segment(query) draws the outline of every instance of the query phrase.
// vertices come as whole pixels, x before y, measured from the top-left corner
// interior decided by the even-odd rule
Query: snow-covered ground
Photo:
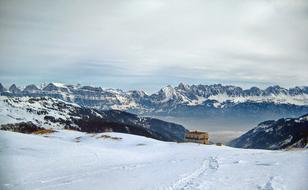
[[[46,135],[30,135],[4,131],[0,131],[0,189],[41,190],[59,190],[82,189],[101,190],[131,190],[146,189],[151,190],[155,189],[159,190],[214,189],[238,189],[242,190],[255,189],[263,190],[282,189],[290,190],[294,189],[303,190],[308,188],[308,150],[284,151],[250,150],[238,149],[222,146],[193,144],[189,143],[173,143],[163,142],[143,137],[125,134],[115,133],[90,134],[65,130]]]

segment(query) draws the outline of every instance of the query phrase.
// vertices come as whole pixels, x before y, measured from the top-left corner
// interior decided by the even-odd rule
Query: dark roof
[[[198,131],[194,130],[196,131],[190,131],[186,133],[188,134],[209,134],[207,132],[199,131]]]

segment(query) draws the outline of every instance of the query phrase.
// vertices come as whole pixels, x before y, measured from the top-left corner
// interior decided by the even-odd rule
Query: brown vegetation
[[[32,132],[32,134],[42,135],[43,134],[48,134],[56,132],[55,130],[51,129],[43,129],[41,130],[37,130]]]
[[[107,135],[102,135],[98,137],[95,138],[100,139],[101,138],[106,139],[119,140],[123,139],[119,137],[114,137]]]

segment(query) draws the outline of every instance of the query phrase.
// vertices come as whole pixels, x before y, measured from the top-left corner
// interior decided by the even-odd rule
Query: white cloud
[[[276,1],[272,0],[254,1],[239,1],[167,0],[163,1],[155,0],[144,1],[140,0],[122,1],[17,1],[7,0],[0,2],[0,63],[2,68],[0,80],[6,82],[41,82],[47,80],[60,80],[66,82],[76,81],[117,87],[136,88],[157,88],[168,83],[174,84],[180,81],[192,83],[201,83],[216,82],[244,84],[279,84],[284,86],[303,85],[307,84],[308,56],[308,39],[306,35],[308,31],[308,1]]]

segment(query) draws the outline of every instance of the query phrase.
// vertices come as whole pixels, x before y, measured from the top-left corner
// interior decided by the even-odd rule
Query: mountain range
[[[148,94],[143,91],[134,90],[128,91],[124,91],[120,89],[104,89],[100,87],[76,85],[65,84],[61,83],[51,83],[38,87],[32,84],[20,89],[14,84],[7,89],[0,83],[0,94],[6,96],[20,97],[24,96],[37,97],[42,97],[46,96],[60,99],[83,106],[100,110],[107,110],[112,109],[125,111],[136,114],[147,116],[168,116],[179,117],[202,118],[209,118],[225,120],[243,120],[256,121],[260,122],[269,119],[275,119],[283,117],[293,117],[308,113],[308,86],[295,87],[287,89],[279,86],[270,86],[264,89],[253,87],[246,89],[237,86],[216,84],[210,85],[189,85],[181,83],[177,87],[167,86],[157,92],[152,94]]]
[[[134,114],[119,110],[102,110],[81,106],[75,103],[71,103],[58,99],[50,97],[34,97],[24,96],[18,97],[0,96],[0,129],[28,133],[39,130],[46,129],[52,129],[56,130],[63,129],[68,129],[91,133],[109,132],[111,131],[139,135],[165,141],[172,141],[183,142],[185,133],[188,131],[181,125],[156,119],[149,117],[142,117]],[[241,148],[281,149],[297,147],[303,147],[307,146],[308,130],[308,115],[304,115],[298,118],[283,118],[276,121],[274,120],[263,121],[256,127],[239,137],[233,140],[228,144],[231,146]]]

